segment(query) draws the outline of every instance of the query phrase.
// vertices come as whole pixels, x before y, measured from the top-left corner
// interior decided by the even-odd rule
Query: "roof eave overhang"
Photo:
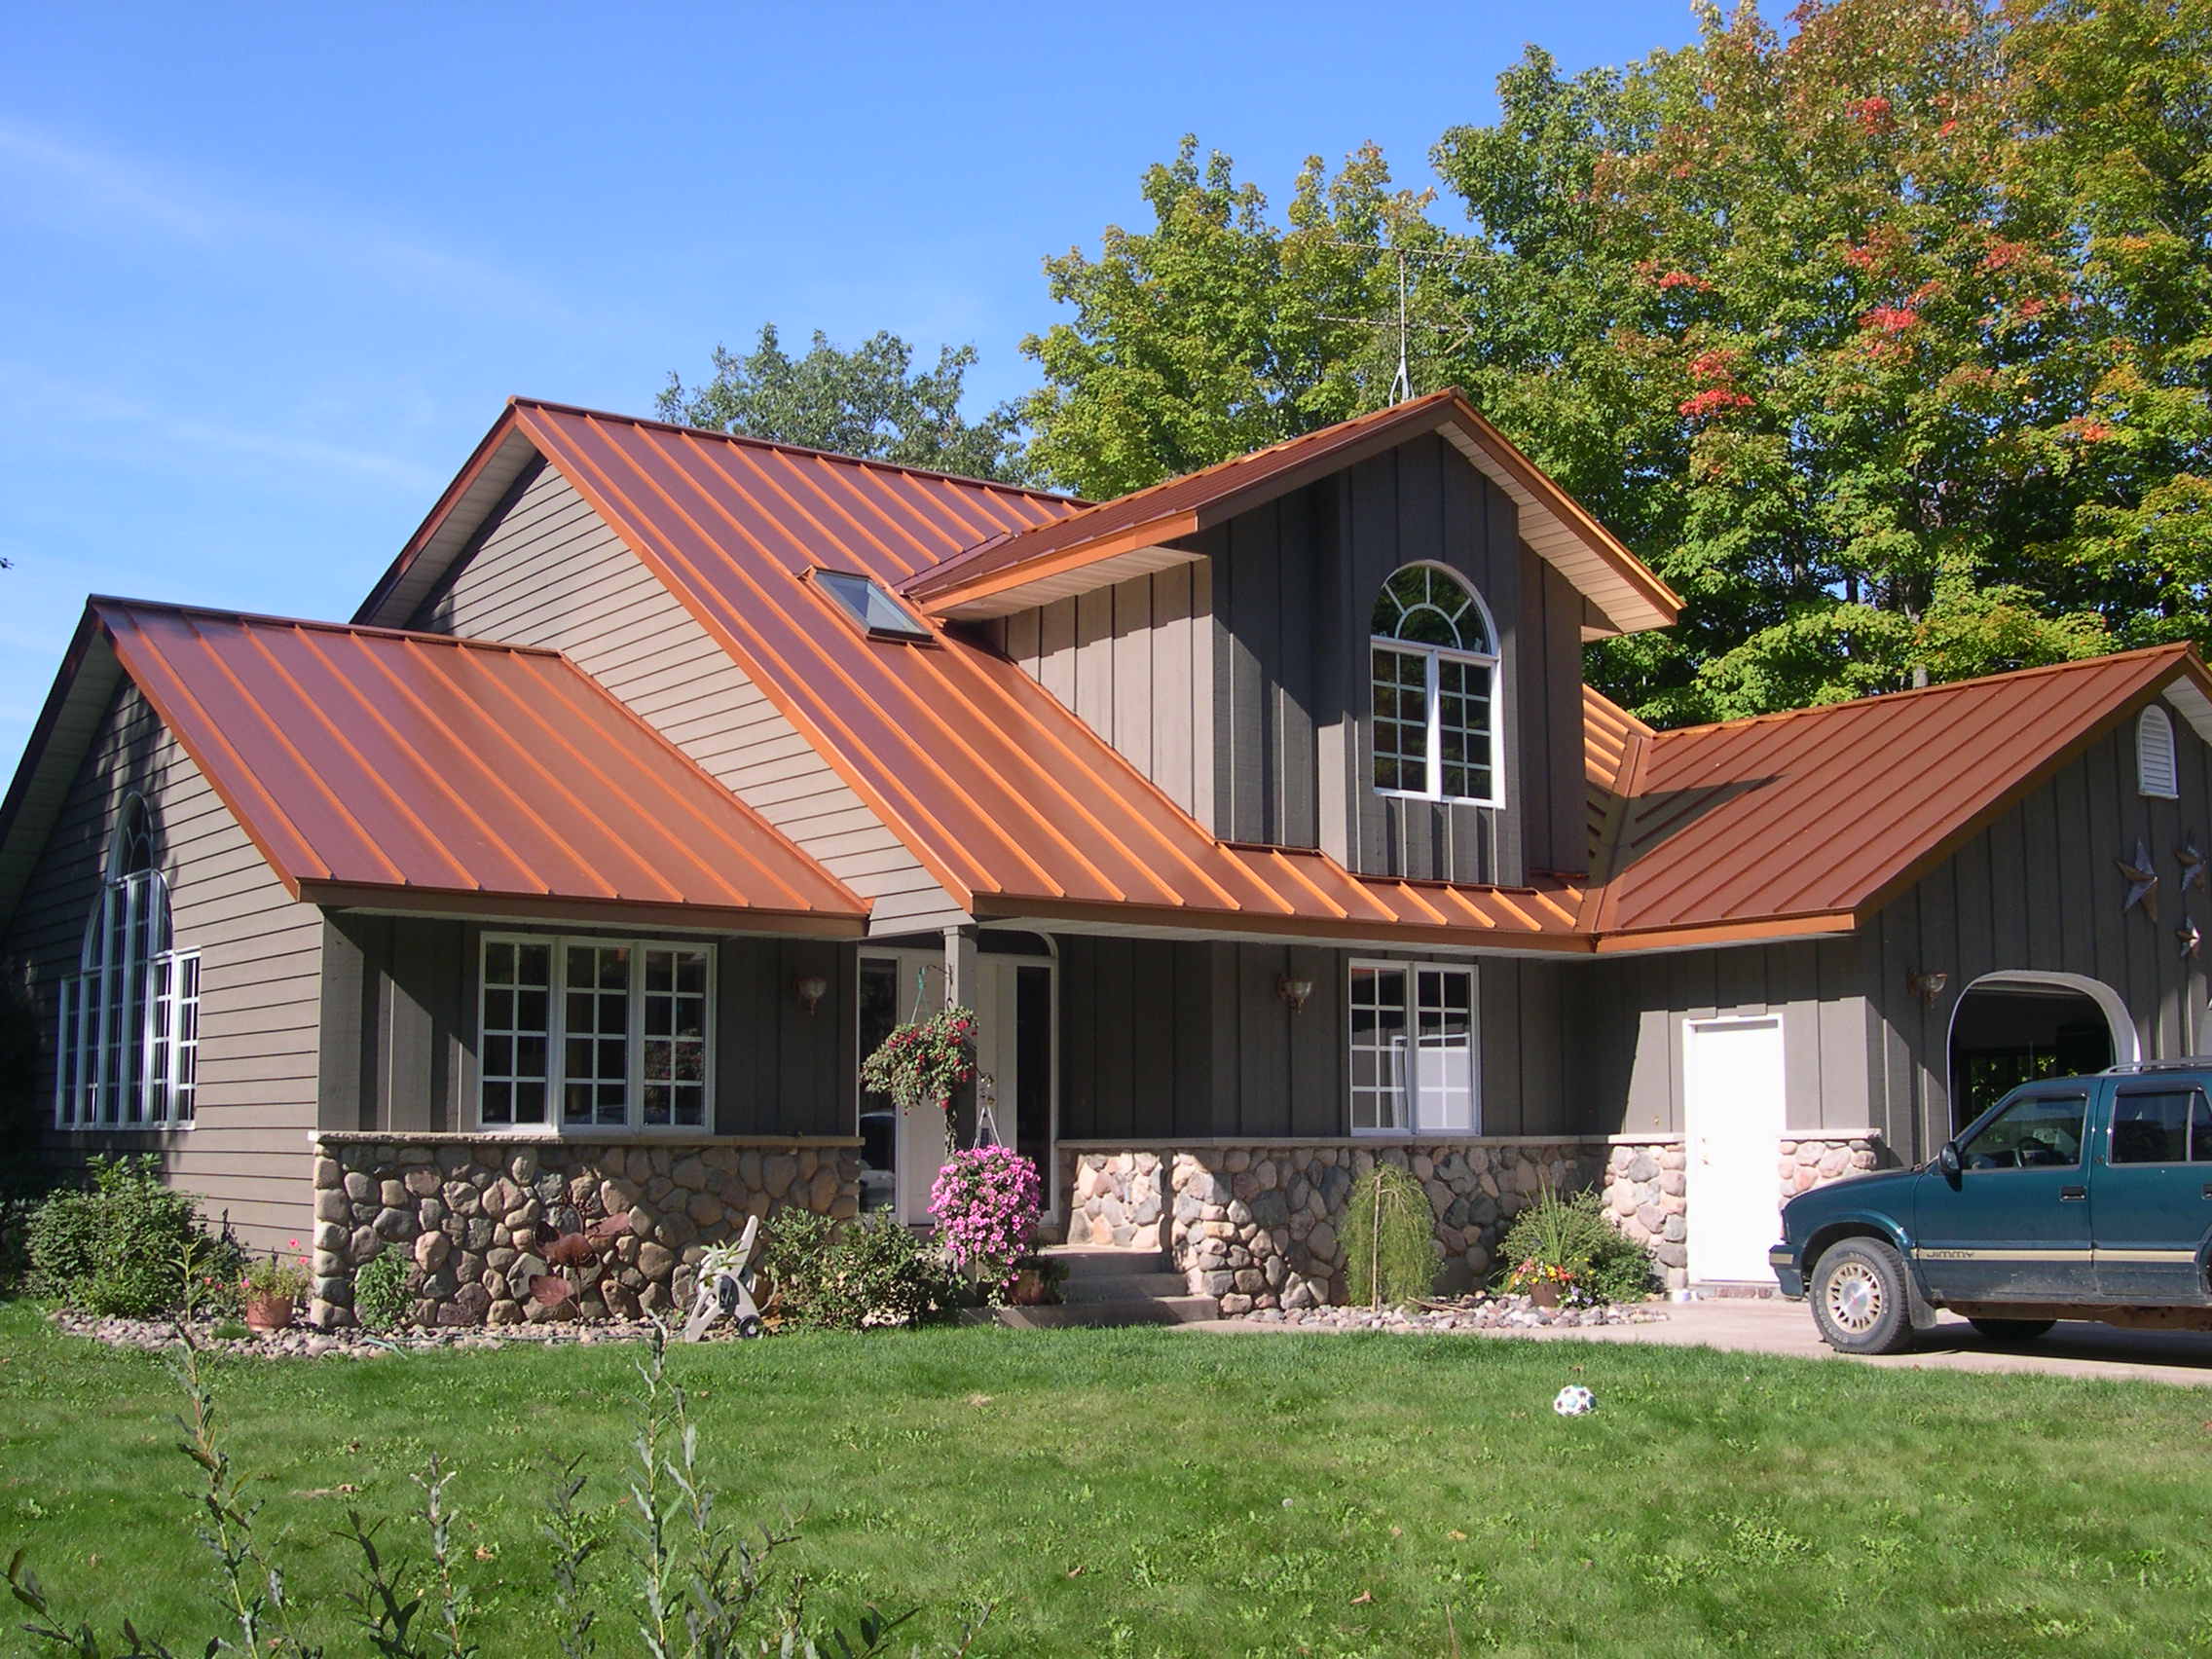
[[[410,617],[435,589],[475,534],[539,458],[536,447],[521,429],[512,398],[350,619],[357,624],[374,624]]]
[[[1539,932],[1466,924],[1397,923],[1373,919],[1337,919],[1305,914],[1270,914],[990,895],[978,897],[974,913],[980,924],[1013,927],[1033,924],[1063,932],[1210,940],[1240,940],[1271,943],[1302,942],[1329,948],[1428,948],[1558,958],[1591,954],[1591,936],[1577,932]]]
[[[632,927],[655,930],[856,940],[865,936],[867,916],[659,903],[559,894],[508,894],[323,880],[300,880],[296,897],[328,909],[452,917],[488,922],[549,923],[592,928]]]
[[[88,602],[37,718],[0,807],[0,933],[7,929],[49,833],[64,803],[82,758],[123,677],[110,640],[92,604]]]

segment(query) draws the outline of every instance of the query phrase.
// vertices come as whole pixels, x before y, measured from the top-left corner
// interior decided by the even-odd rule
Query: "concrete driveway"
[[[2138,1380],[2212,1387],[2212,1334],[2126,1331],[2087,1322],[2063,1322],[2034,1344],[2012,1346],[1994,1345],[1962,1320],[1946,1315],[1906,1354],[1874,1358],[1840,1356],[1819,1340],[1805,1305],[1772,1300],[1717,1299],[1666,1306],[1667,1319],[1647,1324],[1524,1330],[1487,1330],[1471,1334],[1507,1340],[1563,1340],[1708,1346],[1718,1349],[1837,1360],[1866,1365]],[[1329,1331],[1225,1319],[1180,1327],[1191,1333],[1329,1335]]]

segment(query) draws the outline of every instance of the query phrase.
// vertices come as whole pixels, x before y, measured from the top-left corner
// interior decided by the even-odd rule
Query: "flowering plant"
[[[949,1115],[953,1092],[976,1077],[973,1047],[976,1024],[974,1013],[964,1007],[949,1006],[935,1014],[895,1028],[861,1066],[861,1083],[866,1089],[890,1095],[903,1110],[924,1102],[936,1104]]]
[[[246,1303],[272,1301],[295,1304],[305,1295],[311,1283],[307,1258],[303,1253],[284,1259],[272,1250],[267,1259],[250,1261],[239,1284],[240,1297]],[[301,1250],[297,1239],[289,1240],[289,1248],[296,1252]]]
[[[942,1167],[933,1187],[929,1210],[939,1227],[939,1239],[952,1264],[971,1272],[992,1301],[1002,1298],[1019,1261],[1032,1250],[1043,1206],[1043,1186],[1036,1163],[1004,1146],[985,1146],[954,1154]]]

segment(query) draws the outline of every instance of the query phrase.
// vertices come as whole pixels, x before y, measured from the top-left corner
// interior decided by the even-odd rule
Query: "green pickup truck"
[[[1782,1209],[1784,1238],[1769,1257],[1785,1296],[1809,1299],[1822,1338],[1840,1351],[1864,1354],[1901,1351],[1942,1308],[1962,1314],[1989,1338],[2025,1342],[2041,1336],[2061,1318],[2167,1329],[2212,1329],[2212,1294],[2206,1273],[2212,1223],[2212,1059],[2117,1067],[2095,1076],[2039,1081],[2020,1087],[1975,1120],[1922,1168],[1862,1176],[1799,1195]]]

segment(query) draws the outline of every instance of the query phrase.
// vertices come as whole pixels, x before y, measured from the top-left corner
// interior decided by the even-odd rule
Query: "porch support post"
[[[942,931],[946,1003],[974,1008],[979,991],[977,962],[977,929],[973,925],[946,927]]]

